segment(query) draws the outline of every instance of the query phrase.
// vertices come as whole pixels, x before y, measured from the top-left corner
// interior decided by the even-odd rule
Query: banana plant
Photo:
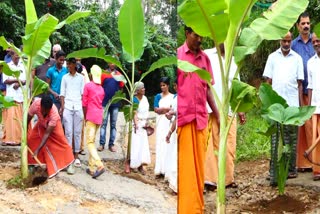
[[[27,119],[29,106],[34,96],[47,90],[48,86],[47,84],[39,79],[35,78],[33,84],[33,88],[31,96],[29,96],[32,70],[43,63],[45,59],[49,58],[51,51],[50,35],[55,31],[61,28],[66,24],[71,23],[76,20],[90,15],[90,11],[76,12],[66,18],[67,19],[59,23],[58,19],[50,14],[46,14],[39,18],[38,17],[32,0],[25,0],[25,9],[26,17],[25,34],[22,38],[23,50],[18,49],[14,44],[8,43],[4,37],[0,37],[0,44],[4,49],[11,47],[20,57],[26,72],[26,81],[25,88],[22,90],[24,99],[23,104],[23,120],[21,121],[22,129],[21,152],[21,178],[28,178],[27,145]],[[0,63],[3,67],[3,72],[8,75],[19,77],[19,73],[10,69],[4,62],[0,61]],[[20,81],[20,86],[22,86]]]
[[[259,89],[259,96],[261,100],[262,106],[262,117],[266,118],[269,123],[269,127],[266,133],[269,135],[275,132],[278,132],[278,143],[276,173],[276,178],[278,187],[279,195],[283,195],[285,191],[285,186],[288,174],[290,158],[292,154],[292,147],[289,145],[284,145],[284,125],[300,126],[304,124],[312,115],[316,108],[315,106],[289,107],[286,101],[279,95],[275,92],[269,84],[263,83]],[[279,126],[279,131],[273,127]],[[268,130],[276,130],[272,132]]]
[[[130,159],[132,124],[134,108],[137,108],[133,104],[133,99],[135,88],[134,82],[141,81],[149,74],[157,69],[165,66],[174,65],[177,63],[176,57],[174,56],[160,59],[152,64],[148,70],[141,75],[140,79],[136,80],[134,75],[135,67],[135,62],[139,60],[143,54],[146,43],[145,36],[144,15],[141,0],[125,0],[120,10],[118,21],[118,30],[120,34],[120,41],[121,41],[124,59],[129,63],[131,63],[131,76],[128,75],[118,59],[110,55],[106,55],[107,51],[103,48],[91,48],[74,52],[68,55],[68,57],[74,57],[87,58],[92,57],[102,59],[107,62],[115,64],[124,76],[117,75],[113,77],[117,79],[117,80],[126,82],[125,86],[129,95],[128,99],[121,93],[115,95],[110,102],[124,100],[128,104],[125,111],[126,112],[126,120],[129,124],[128,144],[126,157],[127,163]],[[104,112],[106,112],[109,105],[107,105]]]
[[[228,79],[232,57],[233,55],[238,66],[238,70],[234,76],[237,76],[241,66],[242,61],[246,55],[254,53],[259,45],[264,40],[276,40],[281,39],[294,24],[298,17],[306,8],[308,4],[308,0],[278,0],[273,9],[265,12],[262,17],[256,19],[247,27],[243,29],[243,23],[250,15],[251,9],[257,0],[244,0],[240,1],[230,0],[185,0],[178,6],[178,13],[186,25],[192,28],[198,35],[211,38],[215,44],[224,43],[225,49],[225,63],[223,67],[221,56],[221,51],[217,44],[217,50],[219,57],[219,63],[221,74],[221,80],[217,80],[222,82],[222,93],[223,95],[221,101],[214,93],[220,116],[220,136],[218,166],[219,170],[218,181],[217,208],[217,213],[226,213],[225,200],[225,174],[226,152],[226,141],[227,135],[230,125],[227,121],[228,112],[230,104],[231,96],[240,97],[243,91],[236,91],[238,87],[234,87],[234,81],[232,91],[228,87]],[[187,63],[178,61],[178,67],[184,71],[193,71],[188,69]],[[237,104],[233,103],[233,109],[239,112],[241,108],[236,108]],[[244,90],[251,94],[251,90]]]

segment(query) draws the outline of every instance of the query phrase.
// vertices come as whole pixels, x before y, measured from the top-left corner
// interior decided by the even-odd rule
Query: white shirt
[[[23,102],[23,95],[21,87],[17,88],[19,89],[14,89],[14,84],[6,84],[6,96],[8,96],[12,97],[14,101],[19,102]],[[25,80],[26,80],[26,73],[22,62],[19,61],[18,65],[15,65],[11,60],[8,64],[9,68],[14,71],[15,71],[19,70],[21,73],[19,77],[20,81]],[[7,76],[7,75],[3,73],[3,82],[5,82],[7,80],[16,80],[16,78],[12,76]]]
[[[280,48],[269,55],[264,71],[263,76],[267,77],[272,79],[272,87],[278,94],[284,98],[289,106],[299,107],[299,103],[298,80],[304,80],[303,62],[301,57],[295,52],[291,49],[287,56],[283,55]]]
[[[208,55],[211,65],[213,72],[215,83],[213,86],[220,100],[222,99],[222,85],[221,72],[218,55],[216,48],[211,48],[213,49],[207,49],[203,51]],[[232,84],[232,81],[234,77],[237,70],[237,66],[235,62],[234,63],[234,58],[232,58],[230,68],[228,82],[228,86],[229,90]],[[207,105],[207,109],[209,113],[212,112],[212,111],[208,104]],[[222,61],[223,67],[225,64],[225,60],[222,56]],[[229,109],[229,115],[232,115],[231,106]],[[240,79],[239,75],[238,74],[237,78]]]
[[[312,90],[311,104],[312,106],[316,106],[316,110],[315,110],[314,114],[320,114],[320,86],[319,82],[320,78],[320,59],[316,53],[314,56],[309,59],[307,63],[308,77],[308,84],[307,88]]]
[[[82,75],[76,72],[73,76],[69,73],[63,76],[62,78],[60,92],[60,96],[64,96],[64,108],[71,110],[78,110],[82,109],[82,96],[84,88],[84,79]]]

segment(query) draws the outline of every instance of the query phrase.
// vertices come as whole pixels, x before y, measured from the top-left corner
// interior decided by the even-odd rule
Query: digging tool
[[[313,150],[320,142],[320,134],[319,136],[315,141],[304,153],[304,157],[310,162],[315,165],[316,165],[320,166],[320,163],[315,163],[311,160],[309,156],[310,154]],[[314,132],[313,134],[315,134]]]
[[[39,165],[40,167],[44,169],[45,167],[46,169],[46,164],[41,163],[41,161],[36,157],[38,156],[35,156],[32,150],[27,146],[27,148],[30,153],[34,159]]]

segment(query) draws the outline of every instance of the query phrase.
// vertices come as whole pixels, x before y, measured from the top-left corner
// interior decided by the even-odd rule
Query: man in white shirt
[[[63,123],[65,130],[65,134],[69,144],[72,148],[73,141],[74,139],[74,146],[73,150],[74,150],[75,159],[74,166],[81,167],[81,163],[79,159],[78,160],[78,155],[80,151],[81,139],[82,128],[83,118],[82,101],[82,97],[84,86],[84,80],[83,76],[76,71],[76,62],[75,58],[71,58],[67,60],[67,66],[69,73],[68,73],[62,77],[60,92],[61,107],[60,111],[64,112],[63,113]]]
[[[263,76],[267,78],[267,83],[271,84],[273,89],[281,96],[285,99],[288,105],[297,107],[300,106],[302,95],[302,80],[304,79],[303,64],[302,58],[295,52],[291,48],[292,35],[289,31],[280,41],[280,48],[269,55],[264,71]],[[284,126],[284,144],[290,144],[292,147],[292,152],[290,155],[289,173],[288,178],[293,178],[297,177],[296,162],[297,129],[295,126]],[[273,187],[277,185],[277,170],[276,172],[277,161],[278,139],[277,134],[273,134],[271,140],[271,150],[270,173],[270,183]],[[278,123],[277,126],[279,131]]]
[[[16,52],[12,56],[12,60],[8,64],[11,70],[20,72],[19,80],[13,76],[9,76],[3,73],[3,81],[6,86],[6,96],[12,97],[16,105],[8,108],[4,110],[4,132],[5,134],[2,139],[3,145],[11,145],[16,146],[21,144],[22,128],[21,126],[23,110],[22,112],[23,99],[23,95],[21,86],[26,84],[26,76],[24,66],[22,62],[20,62],[20,57]]]
[[[315,33],[312,36],[312,43],[316,54],[308,60],[307,64],[308,76],[308,98],[309,102],[308,105],[315,106],[317,107],[312,117],[312,144],[315,144],[319,142],[318,138],[320,134],[320,86],[319,82],[320,78],[320,40]],[[317,145],[312,152],[312,163],[320,163],[320,145]],[[316,164],[312,164],[313,172],[313,180],[320,180],[320,166]]]
[[[216,188],[218,179],[218,157],[216,153],[219,148],[219,128],[218,123],[216,118],[210,116],[211,128],[211,136],[208,145],[206,154],[205,171],[205,186],[207,190],[212,190]],[[227,143],[226,170],[226,179],[225,183],[227,187],[235,187],[236,185],[234,179],[234,163],[236,155],[236,146],[237,124],[237,120],[233,120],[228,134]],[[221,74],[218,56],[217,49],[215,48],[204,50],[204,51],[208,56],[212,67],[215,79],[215,83],[213,86],[220,100],[222,99],[222,83]],[[228,86],[230,89],[232,81],[235,76],[237,70],[237,66],[232,58],[228,80]],[[219,47],[221,52],[223,66],[225,61],[224,58],[225,54],[224,45],[220,43]],[[244,113],[238,113],[240,124],[244,124],[246,119]],[[229,114],[229,118],[231,120],[232,112],[230,107]],[[208,112],[210,113],[211,109],[207,105]],[[239,75],[235,77],[239,79]]]

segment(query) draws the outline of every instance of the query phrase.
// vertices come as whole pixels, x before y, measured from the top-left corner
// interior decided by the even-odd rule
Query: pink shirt
[[[209,87],[205,81],[199,78],[198,74],[192,73],[185,73],[179,69],[177,70],[178,86],[178,126],[183,126],[195,120],[197,125],[197,129],[200,130],[204,129],[207,125],[208,121],[208,114],[206,106],[207,100],[207,91]],[[177,53],[178,59],[186,61],[198,67],[209,71],[212,78],[212,86],[214,83],[213,76],[210,61],[207,55],[201,50],[196,57],[192,52],[191,52],[186,43],[185,43],[177,49]]]
[[[34,116],[36,114],[38,117],[38,121],[39,125],[45,128],[46,128],[49,126],[56,126],[58,121],[60,121],[60,116],[57,109],[55,105],[53,105],[48,115],[44,118],[41,112],[41,99],[38,99],[34,101],[30,107],[28,113],[30,116]]]
[[[102,86],[91,81],[85,85],[84,90],[82,101],[82,106],[87,108],[87,112],[85,116],[86,120],[93,122],[95,124],[100,125],[102,124],[103,116],[103,112],[102,101],[104,97],[104,90]]]

